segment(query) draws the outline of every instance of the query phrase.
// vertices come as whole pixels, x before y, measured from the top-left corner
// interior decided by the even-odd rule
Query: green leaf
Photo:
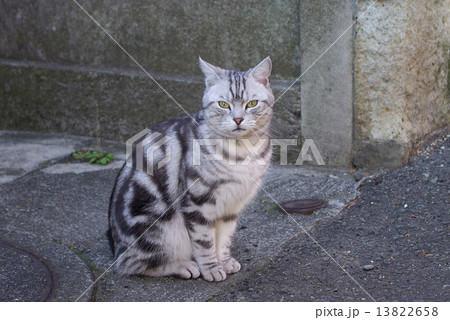
[[[114,157],[115,156],[111,153],[107,154],[106,152],[100,152],[93,150],[79,150],[71,154],[73,158],[83,161],[87,161],[91,164],[100,164],[104,165],[109,163]]]
[[[110,161],[110,159],[106,157],[104,157],[100,159],[99,162],[100,164],[105,165],[109,163]]]

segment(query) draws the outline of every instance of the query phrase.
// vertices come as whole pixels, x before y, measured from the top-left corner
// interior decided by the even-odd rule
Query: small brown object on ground
[[[301,199],[297,200],[280,203],[280,206],[278,206],[278,210],[282,212],[293,213],[308,215],[317,210],[326,207],[328,203],[324,200],[318,199]]]

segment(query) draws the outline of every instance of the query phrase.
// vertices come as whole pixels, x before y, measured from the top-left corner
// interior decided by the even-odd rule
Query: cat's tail
[[[111,250],[113,255],[115,255],[115,251],[114,242],[112,237],[112,233],[110,227],[106,232],[106,237],[108,238],[109,244]]]

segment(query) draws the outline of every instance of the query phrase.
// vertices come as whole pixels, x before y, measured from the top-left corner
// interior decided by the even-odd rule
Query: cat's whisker
[[[253,128],[250,128],[251,131],[260,139],[262,138],[256,133],[257,132],[253,130]]]
[[[272,139],[273,138],[271,132],[269,131],[265,131],[259,128],[254,128],[257,130],[263,133],[268,136]]]
[[[281,132],[277,130],[272,127],[268,126],[269,127],[265,127],[267,128],[265,129],[258,128],[258,129],[267,133],[274,134],[272,133],[277,133],[281,135]]]
[[[272,128],[270,129],[269,129],[272,134],[278,136],[278,138],[283,138],[284,134],[281,132]]]

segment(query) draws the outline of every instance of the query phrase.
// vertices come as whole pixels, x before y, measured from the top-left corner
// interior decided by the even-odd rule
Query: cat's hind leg
[[[115,267],[118,272],[123,275],[140,275],[152,277],[167,277],[171,276],[186,279],[194,279],[200,276],[199,268],[196,262],[192,260],[192,250],[190,246],[189,236],[186,229],[178,228],[176,233],[162,232],[160,236],[153,234],[153,238],[149,235],[138,240],[129,245],[122,243],[117,246]]]
[[[140,256],[136,254],[125,252],[125,254],[119,257],[117,260],[116,270],[123,275],[140,275],[154,277],[172,276],[184,279],[194,279],[200,277],[200,272],[197,263],[192,260],[184,260],[171,262],[163,255],[159,254],[155,254],[145,257]]]
[[[197,263],[191,260],[184,261],[178,261],[174,262],[152,269],[148,269],[144,271],[143,275],[153,277],[158,277],[171,276],[183,279],[195,279],[200,277],[200,272]]]
[[[163,243],[163,247],[162,252],[168,257],[164,264],[159,266],[156,268],[150,268],[143,274],[153,277],[171,276],[186,279],[193,279],[197,278],[201,275],[199,266],[193,259],[192,249],[189,235],[184,223],[184,220],[181,215],[176,215],[171,221],[164,224],[164,232],[162,232],[160,241]]]

